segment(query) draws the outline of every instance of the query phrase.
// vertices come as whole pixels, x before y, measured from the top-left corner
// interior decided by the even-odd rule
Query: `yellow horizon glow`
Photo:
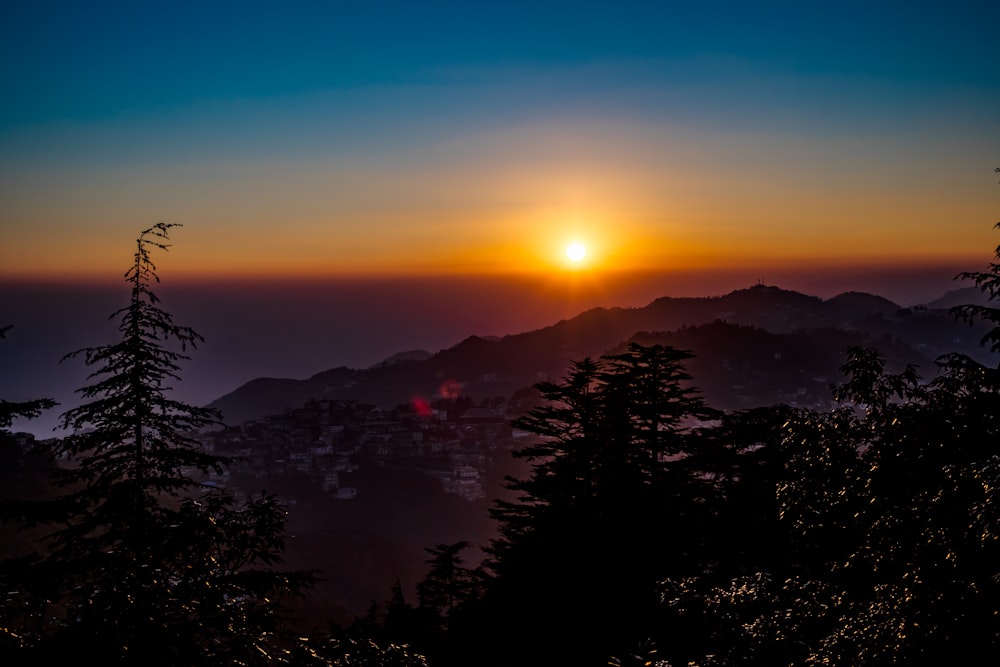
[[[991,258],[998,191],[990,162],[982,165],[982,179],[962,142],[940,140],[932,146],[948,169],[929,170],[887,160],[896,148],[908,150],[916,137],[903,133],[873,147],[869,139],[815,136],[805,147],[797,134],[699,131],[679,124],[606,120],[528,123],[457,136],[432,146],[362,156],[300,157],[284,154],[260,161],[208,156],[134,162],[98,161],[84,169],[45,161],[0,165],[0,277],[86,277],[114,279],[128,266],[137,232],[160,220],[184,225],[171,233],[171,252],[156,254],[160,276],[276,277],[553,274],[730,269],[742,266],[833,266],[971,262],[974,270]],[[565,256],[566,245],[575,239],[586,245],[587,257],[575,266]]]
[[[245,219],[233,219],[233,211],[202,210],[191,204],[161,219],[182,224],[171,233],[171,251],[157,254],[157,265],[163,277],[279,277],[544,274],[586,271],[593,274],[645,271],[691,271],[767,265],[791,267],[970,263],[970,271],[989,261],[996,239],[986,201],[930,204],[923,200],[893,204],[884,198],[855,200],[851,206],[821,208],[822,197],[798,191],[779,203],[695,201],[678,196],[656,200],[614,187],[612,178],[602,190],[597,174],[575,189],[552,180],[530,188],[521,182],[507,184],[519,194],[511,205],[480,208],[475,201],[460,202],[451,208],[436,204],[429,210],[393,210],[298,213],[277,224],[277,211],[248,212]],[[0,278],[51,278],[112,279],[128,265],[137,233],[157,220],[142,220],[133,206],[101,218],[95,211],[64,222],[55,212],[9,219],[0,248]],[[567,245],[575,240],[586,246],[586,257],[574,264],[566,255]],[[953,226],[934,223],[943,219],[963,221]],[[745,212],[740,218],[733,207],[741,205]]]
[[[902,253],[870,252],[839,256],[789,251],[756,254],[728,251],[706,245],[681,247],[679,243],[657,253],[639,243],[623,243],[600,250],[592,245],[583,261],[574,262],[565,255],[565,245],[548,248],[528,248],[512,244],[425,256],[421,261],[341,261],[333,264],[326,258],[292,262],[277,261],[251,262],[234,257],[205,262],[206,254],[180,249],[181,242],[170,253],[154,258],[161,278],[177,281],[208,279],[236,280],[265,278],[283,280],[338,278],[366,278],[420,276],[520,276],[588,273],[596,276],[634,273],[731,271],[759,267],[772,267],[776,270],[797,269],[831,270],[864,267],[891,269],[930,266],[961,266],[973,271],[982,269],[992,258],[990,252],[914,252]],[[128,251],[110,254],[101,261],[87,265],[36,264],[30,268],[0,267],[0,280],[117,282],[128,265]],[[512,260],[519,252],[522,260]]]
[[[891,266],[971,262],[970,271],[989,260],[996,233],[984,224],[978,251],[969,251],[967,241],[940,239],[933,251],[916,244],[908,244],[888,233],[846,234],[842,242],[820,242],[762,234],[756,239],[735,229],[724,243],[691,227],[671,225],[658,234],[639,225],[614,224],[592,225],[582,233],[557,221],[554,225],[541,215],[526,225],[507,225],[508,233],[471,235],[452,244],[421,243],[414,235],[402,234],[395,238],[368,239],[348,236],[342,240],[334,231],[326,238],[306,234],[244,238],[238,247],[223,234],[189,224],[173,230],[171,251],[157,254],[156,261],[161,276],[280,277],[532,274],[584,269],[599,273],[671,270],[705,270],[767,264],[784,267],[875,265]],[[89,239],[85,252],[73,244],[61,251],[37,239],[37,245],[28,239],[0,251],[0,278],[114,278],[128,266],[134,239],[140,228],[130,229],[116,228],[115,238]],[[571,239],[583,239],[587,255],[576,263],[565,254]],[[52,249],[31,252],[31,247]]]
[[[962,224],[961,232],[943,225],[910,226],[908,222],[873,224],[878,217],[897,221],[909,208],[856,217],[849,226],[840,221],[840,215],[800,215],[774,209],[767,220],[748,215],[738,223],[726,221],[725,211],[629,206],[611,198],[586,206],[543,205],[514,212],[461,210],[438,214],[360,216],[351,223],[322,217],[295,220],[286,225],[221,223],[205,214],[190,217],[170,216],[165,221],[182,223],[172,231],[170,252],[156,254],[161,276],[255,276],[500,275],[574,271],[611,272],[712,269],[767,264],[778,266],[914,265],[972,261],[971,270],[988,260],[997,240],[991,224]],[[136,235],[146,225],[119,217],[99,228],[85,223],[54,236],[50,231],[56,223],[7,227],[0,251],[0,277],[114,277],[128,265]],[[567,245],[575,241],[586,246],[586,257],[576,264],[566,256]],[[959,211],[954,218],[985,219],[981,211]]]

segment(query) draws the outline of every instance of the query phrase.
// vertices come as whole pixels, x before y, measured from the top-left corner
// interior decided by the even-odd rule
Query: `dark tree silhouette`
[[[672,621],[699,628],[702,649],[679,653],[665,641],[658,642],[663,655],[674,662],[720,665],[870,665],[974,663],[1000,650],[1000,486],[1000,387],[997,370],[959,354],[943,355],[938,376],[923,383],[912,367],[891,374],[877,349],[852,348],[843,369],[847,380],[835,390],[836,408],[826,412],[798,410],[789,415],[778,435],[756,449],[783,463],[783,471],[774,478],[778,533],[768,532],[783,550],[751,561],[747,570],[725,579],[703,575],[664,582],[663,595]],[[1000,337],[1000,309],[980,306],[960,306],[954,313],[967,321],[983,319],[994,324],[983,343],[995,346]],[[973,279],[995,302],[1000,294],[1000,268],[995,261],[988,271],[962,274]],[[668,623],[659,637],[669,639]]]
[[[468,541],[461,541],[451,544],[440,544],[435,547],[425,549],[429,556],[427,563],[429,568],[424,578],[416,587],[420,606],[433,610],[446,617],[453,608],[468,599],[472,582],[471,572],[465,566],[460,553],[471,546]]]
[[[210,471],[222,471],[230,461],[202,450],[193,434],[219,422],[217,413],[171,399],[169,383],[178,379],[179,364],[201,339],[193,329],[175,324],[170,314],[160,308],[152,286],[159,280],[150,254],[153,249],[166,250],[171,224],[160,223],[140,233],[131,267],[125,275],[131,294],[128,305],[111,315],[118,320],[121,339],[108,345],[80,350],[66,357],[81,357],[92,368],[89,384],[78,391],[86,402],[62,415],[62,425],[73,433],[55,444],[53,454],[61,464],[53,473],[62,493],[56,500],[24,504],[22,513],[27,522],[51,526],[51,534],[36,562],[7,574],[33,602],[28,613],[18,613],[9,603],[4,608],[5,631],[18,647],[16,661],[62,661],[86,655],[104,664],[180,665],[272,663],[283,655],[276,642],[284,613],[283,600],[302,591],[313,580],[310,573],[279,570],[284,544],[285,513],[274,497],[264,496],[239,504],[232,494],[200,483]]]
[[[493,575],[481,599],[455,615],[458,640],[489,648],[482,664],[606,664],[612,653],[641,639],[656,615],[655,581],[681,568],[700,568],[705,529],[705,482],[691,475],[686,460],[700,446],[695,427],[719,416],[703,404],[683,366],[691,354],[664,346],[632,344],[621,354],[575,362],[563,382],[537,385],[544,402],[513,424],[538,437],[514,455],[534,464],[528,479],[508,479],[508,487],[519,494],[513,501],[497,501],[491,513],[498,523],[499,538],[490,545],[488,565]]]
[[[971,324],[977,321],[984,321],[992,323],[994,327],[988,331],[982,340],[984,346],[988,345],[993,352],[1000,352],[1000,308],[995,305],[974,305],[970,304],[954,307],[951,312],[959,319]],[[994,259],[985,271],[971,272],[962,272],[957,278],[973,281],[980,290],[987,294],[992,302],[1000,302],[1000,244],[995,249]],[[995,228],[1000,230],[1000,223],[996,223]]]
[[[381,643],[370,637],[362,636],[353,636],[343,631],[332,631],[319,633],[299,640],[288,652],[287,663],[293,667],[430,667],[426,657],[404,645]]]

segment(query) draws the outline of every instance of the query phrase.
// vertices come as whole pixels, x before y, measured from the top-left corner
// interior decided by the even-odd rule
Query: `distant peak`
[[[498,342],[499,338],[492,336],[485,337],[474,335],[470,335],[459,343],[456,347],[473,346]]]
[[[771,296],[779,295],[784,296],[800,297],[819,300],[819,298],[793,290],[785,289],[775,285],[769,285],[759,282],[747,288],[734,290],[726,296],[732,296],[749,295],[760,296],[764,295]]]
[[[433,355],[426,350],[418,349],[413,350],[409,350],[397,353],[378,363],[374,364],[371,368],[378,368],[385,367],[401,363],[413,361],[422,361],[429,358]]]
[[[949,291],[940,297],[923,305],[927,308],[938,309],[946,309],[963,305],[971,305],[988,306],[993,305],[988,293],[982,291],[979,287],[973,286],[966,286]]]
[[[827,303],[839,306],[851,306],[862,307],[873,310],[892,311],[898,310],[900,306],[886,298],[866,292],[854,291],[848,291],[839,294],[827,300]]]

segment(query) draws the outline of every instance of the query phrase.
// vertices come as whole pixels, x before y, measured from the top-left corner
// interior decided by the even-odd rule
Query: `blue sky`
[[[262,97],[336,88],[421,81],[453,66],[569,65],[616,59],[683,60],[702,57],[737,60],[787,72],[872,76],[893,80],[997,86],[995,27],[1000,11],[990,2],[822,3],[631,2],[517,3],[426,3],[78,2],[5,2],[5,78],[20,102],[5,111],[5,117],[59,117],[64,113],[67,93],[82,112],[95,114],[230,97]]]
[[[795,93],[811,96],[809,81],[829,82],[851,96],[836,105],[847,112],[878,104],[933,102],[934,93],[997,103],[1000,76],[996,34],[1000,8],[991,2],[825,3],[628,2],[520,3],[389,3],[47,2],[5,2],[3,13],[3,85],[8,101],[0,111],[5,135],[24,127],[76,121],[122,120],[135,116],[191,113],[192,108],[263,103],[278,106],[293,99],[400,88],[420,89],[505,87],[515,103],[560,109],[576,103],[615,106],[608,93],[641,112],[643,98],[655,100],[662,89],[676,85],[692,91],[734,84],[745,95],[754,91],[753,81],[784,82],[773,103],[794,103]],[[768,101],[767,90],[743,98],[749,110]],[[719,91],[703,99],[736,102]],[[433,110],[448,116],[448,107]]]

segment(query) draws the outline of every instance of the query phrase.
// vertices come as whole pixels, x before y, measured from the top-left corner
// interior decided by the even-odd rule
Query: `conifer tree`
[[[833,392],[837,405],[829,411],[798,410],[789,415],[776,438],[755,450],[784,463],[775,485],[776,522],[768,532],[785,553],[759,553],[746,570],[729,579],[698,576],[665,582],[664,597],[672,625],[684,622],[701,630],[701,650],[681,652],[669,643],[669,625],[665,624],[659,645],[670,664],[759,665],[872,665],[976,663],[1000,650],[1000,380],[997,369],[956,353],[939,358],[939,375],[924,383],[911,366],[897,373],[887,371],[884,357],[876,349],[852,348],[842,369],[847,379]],[[969,322],[984,320],[995,325],[982,341],[996,353],[1000,339],[1000,248],[987,271],[962,273],[989,296],[988,305],[962,305],[952,312]]]
[[[417,585],[417,592],[420,606],[432,610],[446,617],[452,609],[468,598],[471,585],[471,575],[461,556],[461,552],[472,546],[466,540],[450,544],[440,544],[435,547],[425,549],[429,556],[427,562],[429,569],[426,575]]]
[[[957,318],[970,324],[979,320],[992,323],[994,327],[987,332],[981,342],[984,346],[988,346],[992,352],[1000,352],[1000,294],[1000,244],[995,249],[994,257],[985,271],[973,271],[960,273],[958,278],[965,280],[971,280],[991,301],[991,305],[982,305],[970,304],[957,306],[951,311]],[[996,223],[995,228],[1000,230],[1000,223]],[[1000,362],[996,367],[1000,370]]]
[[[655,582],[678,568],[698,567],[704,531],[710,529],[701,510],[705,483],[691,475],[685,460],[700,444],[693,426],[717,416],[690,385],[683,363],[692,355],[666,346],[631,343],[624,353],[574,363],[563,382],[537,385],[545,402],[514,424],[539,437],[515,454],[534,463],[528,479],[509,479],[508,487],[520,494],[512,501],[497,502],[492,512],[501,536],[490,546],[490,566],[495,575],[478,606],[485,616],[480,623],[494,633],[496,664],[605,664],[613,651],[643,637],[656,609]]]
[[[225,469],[230,460],[204,452],[195,437],[196,432],[220,422],[217,412],[172,399],[170,383],[179,379],[179,365],[202,338],[191,328],[178,325],[161,307],[152,286],[159,281],[150,251],[166,250],[171,224],[159,223],[139,234],[131,267],[124,275],[130,289],[129,304],[111,315],[119,321],[120,341],[71,353],[66,358],[82,357],[91,369],[89,384],[78,391],[85,403],[64,413],[61,424],[72,433],[56,443],[53,454],[62,464],[54,472],[62,493],[55,501],[30,504],[25,513],[31,521],[53,527],[37,563],[23,572],[21,581],[44,610],[7,631],[20,638],[20,660],[69,660],[85,653],[102,664],[180,665],[273,663],[283,654],[275,641],[284,612],[283,601],[312,583],[312,574],[278,570],[284,546],[285,513],[274,497],[264,496],[239,504],[231,493],[201,484],[198,476]]]

